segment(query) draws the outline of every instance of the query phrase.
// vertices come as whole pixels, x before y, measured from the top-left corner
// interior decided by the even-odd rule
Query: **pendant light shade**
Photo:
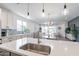
[[[29,12],[27,14],[29,17]]]
[[[66,9],[66,3],[64,6],[64,9]]]
[[[44,9],[42,11],[44,14]]]

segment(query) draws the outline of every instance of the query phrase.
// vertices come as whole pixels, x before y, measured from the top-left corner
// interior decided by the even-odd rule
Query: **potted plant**
[[[30,33],[30,30],[24,26],[23,27],[23,32],[26,33]]]
[[[65,33],[69,34],[71,30],[70,26],[69,28],[68,26],[65,31]]]
[[[74,39],[77,39],[78,33],[76,26],[75,28],[75,23],[73,28],[72,26],[71,28],[71,32],[70,30],[71,34],[76,38]]]
[[[68,38],[75,41],[77,40],[78,32],[76,26],[74,25],[75,26],[67,27],[65,31],[67,38]]]

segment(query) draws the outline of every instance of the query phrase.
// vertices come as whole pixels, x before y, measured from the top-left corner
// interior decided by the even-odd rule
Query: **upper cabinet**
[[[9,30],[10,29],[15,29],[14,23],[16,23],[16,21],[14,19],[14,15],[9,11],[5,9],[2,9],[1,14],[1,27],[4,29],[6,29],[8,25]]]
[[[7,12],[3,9],[2,8],[1,15],[1,26],[2,28],[6,28],[7,22]]]

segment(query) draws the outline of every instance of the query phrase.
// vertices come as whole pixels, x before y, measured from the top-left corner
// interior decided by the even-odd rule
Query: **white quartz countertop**
[[[63,41],[55,40],[54,40],[40,39],[41,43],[39,44],[44,45],[46,45],[51,47],[51,53],[47,56],[75,56],[79,55],[79,42]],[[24,45],[25,44],[29,43],[33,43],[37,44],[37,39],[35,38],[22,38],[24,39],[19,39],[11,42],[5,43],[0,45],[0,48],[8,51],[11,52],[21,55],[26,56],[24,55],[31,56],[44,56],[44,55],[32,52],[20,49],[20,47]]]
[[[15,37],[24,35],[28,35],[26,34],[14,34],[16,35],[12,35],[4,36],[0,36],[0,40],[1,39],[12,37]]]

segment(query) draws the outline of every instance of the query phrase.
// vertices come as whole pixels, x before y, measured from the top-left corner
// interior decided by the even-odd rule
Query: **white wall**
[[[22,20],[27,22],[27,26],[30,30],[32,32],[37,31],[39,26],[38,24],[24,18],[6,9],[2,8],[1,15],[1,24],[2,28],[6,29],[7,24],[8,25],[10,29],[17,29],[17,22],[16,24],[17,20]]]

